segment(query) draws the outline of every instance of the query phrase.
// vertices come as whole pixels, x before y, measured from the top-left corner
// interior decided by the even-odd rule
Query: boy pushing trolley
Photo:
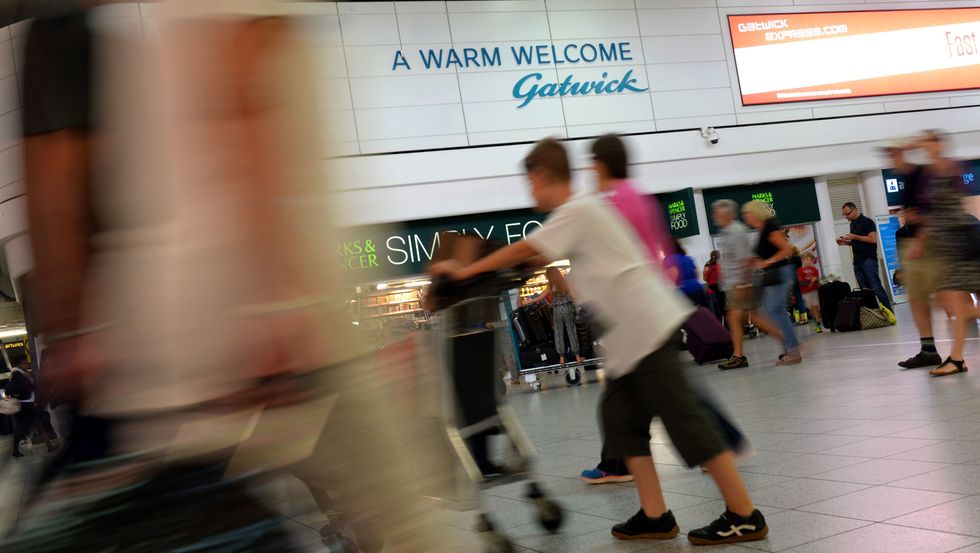
[[[761,540],[769,533],[766,521],[753,504],[735,465],[733,452],[727,451],[721,434],[694,395],[677,352],[676,341],[681,327],[694,308],[657,274],[641,250],[633,242],[626,227],[599,196],[573,196],[569,160],[562,144],[547,138],[536,145],[524,161],[537,209],[552,212],[544,225],[525,240],[502,249],[467,266],[449,261],[433,265],[431,273],[465,281],[480,274],[516,266],[539,255],[550,260],[569,259],[575,268],[569,280],[581,304],[591,309],[603,331],[607,354],[606,373],[609,380],[600,405],[602,427],[609,455],[625,458],[628,469],[635,479],[642,509],[635,516],[611,529],[614,537],[625,540],[673,539],[680,531],[672,513],[667,509],[650,450],[650,422],[660,416],[676,448],[689,466],[706,466],[726,501],[727,511],[710,525],[688,532],[690,542],[697,545],[725,544]]]

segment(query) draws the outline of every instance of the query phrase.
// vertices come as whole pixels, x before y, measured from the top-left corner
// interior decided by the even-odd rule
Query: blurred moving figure
[[[55,404],[71,406],[78,415],[64,460],[41,489],[17,534],[0,547],[6,553],[59,551],[69,541],[76,550],[158,551],[207,547],[229,551],[296,551],[280,516],[265,508],[254,487],[261,477],[286,468],[313,486],[334,490],[349,509],[370,517],[400,553],[443,550],[427,527],[414,475],[403,458],[427,460],[400,436],[408,422],[393,416],[374,371],[350,335],[339,277],[325,252],[332,251],[329,206],[320,145],[310,56],[273,0],[173,0],[166,3],[151,44],[116,34],[95,37],[82,7],[35,21],[28,42],[25,97],[27,187],[42,315],[44,393]],[[86,68],[95,65],[90,52],[99,52],[99,80]]]
[[[896,233],[902,273],[902,283],[906,289],[915,325],[920,337],[920,351],[915,355],[897,364],[904,369],[939,366],[943,361],[937,350],[933,333],[931,303],[936,291],[938,265],[933,252],[924,242],[917,259],[913,259],[910,254],[921,226],[919,212],[920,203],[924,201],[928,186],[925,167],[911,163],[906,154],[917,146],[911,141],[892,141],[882,149],[890,157],[890,164],[894,171],[903,176],[905,183],[905,192],[903,200],[903,212],[906,224]]]
[[[967,371],[964,355],[964,347],[968,323],[979,316],[970,293],[980,288],[980,224],[964,208],[965,191],[960,164],[947,157],[945,136],[936,131],[926,131],[918,144],[929,158],[929,164],[925,171],[926,191],[920,192],[916,218],[920,226],[909,253],[910,258],[918,259],[923,256],[927,247],[935,253],[938,265],[936,285],[938,302],[953,318],[953,342],[950,354],[940,366],[930,371],[931,376],[946,376]]]
[[[790,290],[796,279],[795,271],[791,261],[793,246],[788,240],[785,232],[773,213],[769,204],[756,200],[742,206],[743,219],[749,226],[759,231],[759,236],[752,265],[761,272],[762,282],[762,296],[761,303],[768,321],[758,317],[756,321],[771,337],[783,342],[784,352],[777,361],[776,365],[789,365],[802,363],[799,340],[796,335],[795,326],[790,320],[786,309]]]
[[[737,202],[728,199],[715,201],[712,205],[712,216],[716,225],[722,230],[719,239],[721,251],[721,286],[726,300],[727,314],[726,318],[732,337],[734,352],[731,358],[717,367],[722,370],[728,370],[749,367],[748,359],[744,354],[744,323],[743,318],[757,308],[757,294],[752,283],[750,262],[752,251],[747,227],[738,219],[739,207]]]

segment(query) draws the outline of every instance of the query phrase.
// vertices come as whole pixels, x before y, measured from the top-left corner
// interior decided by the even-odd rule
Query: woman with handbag
[[[769,204],[759,201],[753,201],[745,204],[742,208],[743,218],[749,226],[759,231],[759,239],[755,249],[756,259],[752,262],[755,269],[761,273],[762,292],[761,303],[768,322],[757,316],[755,322],[773,337],[783,342],[785,351],[775,363],[780,366],[798,364],[802,362],[799,341],[795,333],[795,327],[786,310],[788,297],[796,278],[794,268],[791,262],[793,247]]]

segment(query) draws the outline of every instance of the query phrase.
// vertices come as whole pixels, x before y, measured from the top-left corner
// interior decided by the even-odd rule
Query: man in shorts
[[[430,272],[460,281],[519,264],[539,256],[552,260],[569,259],[575,268],[569,279],[581,304],[590,308],[605,333],[608,383],[600,409],[608,456],[624,458],[637,487],[642,509],[628,521],[612,528],[612,534],[622,540],[671,539],[680,532],[673,515],[667,508],[650,450],[650,423],[659,415],[676,447],[689,466],[707,466],[727,505],[725,513],[710,525],[688,532],[689,541],[697,545],[724,544],[761,540],[769,533],[764,516],[755,508],[736,468],[732,451],[727,451],[718,429],[692,391],[677,350],[678,331],[693,309],[654,268],[626,225],[602,199],[594,196],[573,196],[567,152],[559,142],[546,138],[536,145],[524,161],[537,209],[552,212],[544,225],[528,237],[467,266],[448,261],[433,266]]]
[[[726,320],[732,336],[733,350],[732,357],[718,366],[722,371],[749,367],[748,359],[744,354],[744,336],[743,317],[758,307],[757,294],[752,284],[749,260],[753,255],[747,227],[739,219],[739,205],[733,200],[718,200],[712,204],[712,216],[715,223],[721,230],[719,241],[719,249],[721,253],[721,286],[727,302]]]

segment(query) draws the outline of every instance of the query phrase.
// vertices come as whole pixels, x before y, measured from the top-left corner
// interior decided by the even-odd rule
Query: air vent
[[[856,177],[850,177],[848,178],[837,178],[828,180],[828,188],[831,201],[831,205],[834,212],[835,221],[846,221],[841,212],[841,208],[845,203],[852,202],[857,206],[859,212],[863,212],[863,205],[860,188],[860,180]]]

